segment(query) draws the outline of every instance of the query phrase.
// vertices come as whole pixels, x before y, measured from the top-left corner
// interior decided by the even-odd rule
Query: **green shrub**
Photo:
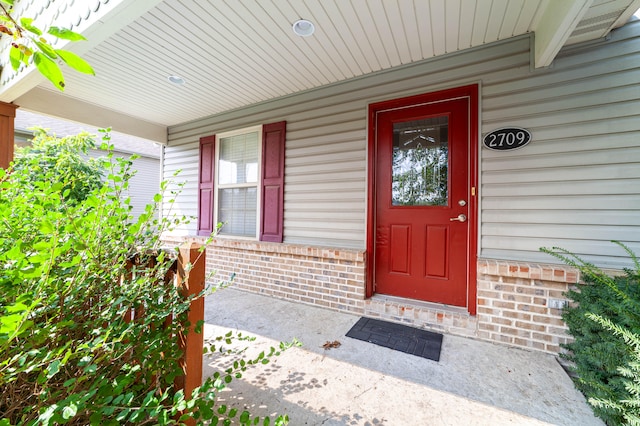
[[[542,250],[581,270],[582,282],[566,294],[572,303],[563,310],[563,317],[574,340],[563,347],[569,351],[561,356],[571,361],[575,375],[574,384],[585,395],[595,414],[610,425],[627,424],[640,426],[640,269],[636,255],[624,245],[618,243],[628,253],[636,268],[625,270],[625,275],[612,277],[593,265],[564,250],[556,248]]]
[[[17,150],[13,164],[13,173],[19,174],[21,179],[20,184],[23,190],[30,188],[37,182],[42,182],[44,178],[51,182],[63,183],[62,193],[66,193],[65,199],[66,203],[76,203],[85,199],[90,192],[101,186],[104,179],[104,165],[97,159],[88,158],[88,151],[96,146],[93,135],[86,133],[60,138],[50,135],[43,128],[36,128],[31,145]]]
[[[83,425],[156,424],[176,424],[182,412],[190,412],[199,423],[210,420],[227,424],[232,417],[244,424],[270,424],[268,417],[263,420],[215,404],[217,392],[249,365],[267,362],[278,350],[233,363],[234,367],[210,377],[190,397],[174,387],[174,378],[182,373],[178,361],[182,355],[175,338],[186,326],[186,315],[191,300],[180,295],[174,285],[165,277],[174,260],[161,249],[159,235],[171,225],[166,221],[155,219],[153,204],[135,222],[125,194],[132,171],[130,160],[114,159],[111,153],[102,161],[85,160],[81,153],[91,144],[88,136],[58,140],[43,135],[31,148],[18,152],[12,170],[0,170],[0,425],[73,424]],[[248,339],[240,335],[229,334],[216,339],[216,344]],[[140,320],[126,320],[125,315],[133,309],[144,309],[145,313]],[[213,347],[217,352],[237,354],[220,347]],[[279,417],[274,424],[286,424],[286,417]],[[180,224],[184,219],[175,219],[172,225]]]

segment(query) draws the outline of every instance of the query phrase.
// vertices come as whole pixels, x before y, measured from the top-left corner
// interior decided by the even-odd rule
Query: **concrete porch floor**
[[[234,380],[220,396],[220,401],[241,411],[247,409],[254,415],[288,414],[292,425],[543,425],[602,425],[553,356],[445,334],[439,363],[349,338],[344,335],[360,317],[236,290],[228,288],[207,297],[205,305],[205,336],[221,335],[230,330],[237,330],[257,337],[249,351],[254,354],[294,338],[302,342],[302,347],[290,349],[266,365],[252,366],[244,373],[243,378]],[[228,357],[205,356],[204,375],[226,368],[233,359]],[[325,350],[323,344],[335,341],[342,343],[339,347]]]

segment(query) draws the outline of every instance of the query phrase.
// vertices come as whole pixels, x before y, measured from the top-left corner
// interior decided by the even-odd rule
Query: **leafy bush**
[[[111,153],[102,161],[84,160],[81,154],[93,143],[88,135],[59,140],[40,133],[32,148],[19,151],[12,169],[0,173],[0,425],[73,424],[111,425],[128,424],[175,424],[184,420],[189,412],[200,424],[207,420],[229,424],[232,417],[244,424],[271,424],[268,418],[261,420],[215,404],[216,393],[251,364],[268,363],[269,357],[279,353],[275,348],[252,359],[241,359],[231,368],[208,379],[190,396],[186,396],[173,383],[182,372],[179,362],[182,352],[176,343],[176,336],[187,327],[186,316],[191,300],[182,296],[167,276],[174,259],[160,248],[159,234],[171,225],[154,217],[154,205],[149,205],[137,221],[133,221],[125,194],[132,171],[130,160],[114,159]],[[229,334],[215,340],[224,344],[246,337]],[[130,312],[144,310],[144,315],[131,321]],[[274,424],[286,424],[286,417],[279,417]],[[237,354],[220,347],[212,347],[219,352]],[[109,137],[105,134],[103,148],[107,147]]]
[[[66,193],[64,201],[68,203],[76,203],[84,200],[91,192],[101,186],[104,179],[105,165],[98,160],[88,157],[88,151],[96,146],[93,136],[86,133],[60,138],[50,135],[42,128],[36,128],[31,145],[17,150],[15,160],[13,164],[13,173],[22,179],[19,183],[21,190],[32,189],[36,182],[41,182],[46,179],[63,185],[62,193]]]
[[[640,265],[635,254],[625,246],[619,243],[629,255],[635,265],[634,269],[626,269],[624,276],[609,276],[595,266],[564,250],[556,248],[542,250],[581,270],[582,283],[567,293],[572,303],[563,310],[563,317],[575,341],[562,346],[569,351],[561,356],[572,362],[576,377],[574,381],[577,388],[585,395],[595,414],[610,425],[626,424],[640,425]]]

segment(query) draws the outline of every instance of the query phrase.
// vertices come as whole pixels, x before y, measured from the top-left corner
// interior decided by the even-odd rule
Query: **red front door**
[[[416,99],[408,99],[406,104],[392,104],[387,109],[383,107],[373,113],[375,143],[374,262],[373,275],[375,292],[385,294],[457,306],[469,307],[470,257],[470,230],[475,221],[472,196],[470,152],[471,118],[469,97],[431,98],[418,103]]]

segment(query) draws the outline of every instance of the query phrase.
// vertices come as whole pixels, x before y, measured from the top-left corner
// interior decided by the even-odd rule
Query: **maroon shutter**
[[[215,162],[215,135],[200,138],[199,160],[200,158],[198,189],[198,219],[197,235],[202,236],[209,236],[213,231],[215,227],[213,221]]]
[[[262,154],[262,175],[261,179],[262,201],[261,212],[260,241],[283,242],[284,187],[285,138],[286,132],[286,121],[263,125]]]

